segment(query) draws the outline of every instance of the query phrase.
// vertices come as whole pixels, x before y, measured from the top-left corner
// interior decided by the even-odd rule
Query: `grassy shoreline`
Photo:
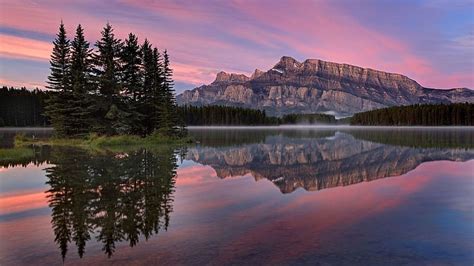
[[[180,138],[176,137],[170,137],[159,134],[153,134],[146,137],[142,137],[134,135],[101,136],[93,134],[83,138],[63,138],[53,137],[46,139],[36,139],[20,134],[15,135],[14,146],[17,147],[22,147],[30,145],[47,146],[65,146],[96,149],[106,148],[135,147],[147,147],[159,145],[182,145],[191,143],[194,141],[189,137],[184,137]]]

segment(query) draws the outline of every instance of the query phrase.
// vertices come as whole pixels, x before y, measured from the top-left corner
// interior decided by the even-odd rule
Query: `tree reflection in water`
[[[64,260],[68,249],[68,245],[73,241],[77,247],[80,258],[84,255],[86,243],[93,237],[102,244],[103,251],[110,257],[115,252],[115,243],[122,241],[128,241],[130,246],[137,245],[142,234],[146,239],[162,230],[166,230],[169,224],[169,216],[172,211],[173,194],[175,185],[177,162],[177,155],[174,149],[170,147],[165,147],[153,151],[142,149],[125,153],[105,153],[95,154],[84,150],[72,148],[56,148],[51,151],[51,163],[55,165],[46,169],[48,180],[47,184],[51,187],[47,192],[49,201],[49,205],[52,209],[52,224],[55,236],[55,241],[58,245]]]

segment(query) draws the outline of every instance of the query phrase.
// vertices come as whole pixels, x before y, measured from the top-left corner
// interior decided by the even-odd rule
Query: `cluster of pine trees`
[[[264,111],[237,107],[221,106],[216,105],[202,106],[192,106],[186,105],[178,108],[179,116],[182,118],[186,125],[271,125],[279,123],[279,119],[274,117],[268,117]]]
[[[67,37],[65,27],[61,21],[51,58],[51,72],[48,78],[48,88],[54,91],[47,103],[46,113],[59,136],[83,136],[93,132],[104,135],[125,134],[147,135],[158,132],[164,135],[173,136],[184,133],[184,128],[180,127],[179,118],[176,111],[176,104],[173,86],[172,71],[167,51],[160,53],[147,39],[140,45],[137,36],[132,33],[123,41],[115,37],[112,27],[108,22],[101,32],[101,39],[95,43],[96,50],[90,48],[90,44],[86,41],[83,28],[79,24],[72,42]]]
[[[384,125],[407,126],[413,126],[417,125],[426,126],[436,126],[451,125],[470,126],[474,125],[474,104],[470,103],[457,103],[453,104],[430,104],[392,107],[374,110],[355,114],[351,119],[351,125]]]
[[[37,89],[30,91],[25,88],[15,89],[13,87],[9,88],[5,86],[0,89],[0,126],[18,127],[33,126],[47,126],[49,123],[48,119],[44,116],[44,110],[45,102],[48,98],[49,93]]]

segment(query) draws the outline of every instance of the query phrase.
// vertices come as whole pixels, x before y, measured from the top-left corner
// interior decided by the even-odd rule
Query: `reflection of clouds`
[[[464,163],[465,167],[459,167],[459,165],[448,161],[439,161],[435,164],[424,164],[419,167],[423,167],[424,171],[428,174],[436,176],[440,176],[452,178],[472,178],[474,174],[474,160],[470,160]]]
[[[473,195],[474,188],[474,184],[473,180],[474,176],[474,160],[471,160],[461,164],[461,165],[446,161],[441,161],[436,163],[425,163],[418,168],[422,168],[427,175],[439,177],[439,186],[451,187],[453,182],[464,184],[467,184],[458,186],[457,193],[453,193],[453,196],[448,199],[440,198],[443,203],[448,205],[451,209],[466,213],[472,213],[473,209],[472,200],[466,200],[466,195]]]
[[[233,214],[235,224],[244,216],[247,223],[252,225],[242,234],[238,234],[221,246],[220,257],[216,258],[217,263],[225,263],[248,255],[265,247],[271,247],[271,251],[264,249],[262,250],[272,254],[260,254],[269,258],[265,263],[280,263],[300,257],[326,243],[320,242],[324,235],[336,235],[347,227],[386,211],[404,206],[403,204],[414,194],[422,190],[442,177],[434,174],[433,169],[447,168],[457,168],[459,173],[473,168],[473,161],[465,163],[443,162],[431,162],[423,164],[413,171],[402,176],[344,187],[339,187],[314,193],[310,192],[301,193],[297,196],[288,198],[285,202],[268,201]],[[269,214],[265,220],[261,220],[265,213]],[[283,237],[287,242],[278,241]],[[258,195],[247,195],[252,198]]]
[[[218,214],[220,222],[216,232],[212,233],[211,237],[217,237],[224,228],[231,228],[235,231],[224,243],[220,243],[218,254],[222,255],[214,259],[213,263],[225,263],[257,251],[264,247],[271,247],[275,252],[269,255],[274,261],[266,261],[276,263],[302,255],[314,246],[316,235],[330,233],[335,226],[338,230],[389,209],[398,207],[409,195],[418,191],[431,181],[431,177],[426,176],[418,169],[404,176],[367,183],[310,193],[301,191],[284,197],[271,189],[271,181],[254,183],[251,179],[237,180],[233,179],[221,180],[206,185],[204,192],[200,187],[196,190],[188,189],[185,198],[191,197],[189,202],[194,204],[179,205],[175,211],[191,212],[190,217],[199,217],[204,212],[208,214]],[[287,248],[291,245],[291,253],[276,251]],[[190,194],[200,197],[200,201],[191,201],[194,197]],[[291,242],[283,242],[278,240],[283,237]],[[387,195],[380,191],[391,191]],[[198,224],[194,224],[198,228],[202,227]],[[177,194],[178,202],[181,195]],[[197,182],[192,184],[198,186]]]
[[[20,194],[26,194],[32,191],[42,191],[46,190],[47,186],[45,185],[46,179],[45,173],[40,170],[51,166],[47,164],[34,165],[34,163],[30,163],[25,167],[20,167],[0,168],[0,198],[8,196],[12,196]]]
[[[32,191],[27,194],[13,195],[0,197],[0,215],[8,214],[12,213],[25,211],[29,210],[42,208],[48,206],[46,195],[43,191]]]
[[[216,178],[216,173],[213,168],[209,166],[205,166],[197,164],[185,167],[178,168],[177,173],[176,185],[187,186],[197,184],[201,184],[204,182],[213,181],[214,178]]]
[[[2,265],[19,265],[18,260],[20,258],[31,257],[30,263],[24,263],[22,264],[37,265],[56,265],[61,261],[60,254],[50,251],[56,251],[57,247],[55,246],[53,233],[51,230],[51,218],[49,214],[44,214],[31,217],[26,217],[9,221],[2,221],[0,224],[0,245],[2,256]],[[45,256],[42,254],[48,254]]]

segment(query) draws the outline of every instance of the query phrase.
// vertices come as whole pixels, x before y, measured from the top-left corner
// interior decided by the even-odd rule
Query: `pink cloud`
[[[0,56],[10,58],[30,59],[35,60],[49,60],[52,49],[52,44],[50,43],[19,37],[2,34],[0,34]]]
[[[215,170],[209,166],[194,165],[187,167],[183,168],[179,168],[177,172],[177,177],[176,184],[182,186],[187,186],[206,183],[209,181],[214,181],[217,176]]]
[[[264,35],[260,38],[272,37],[276,42],[283,42],[308,58],[318,57],[330,61],[352,64],[382,70],[404,74],[416,79],[424,85],[430,81],[432,76],[440,73],[432,67],[428,61],[412,53],[406,44],[395,38],[365,27],[350,17],[340,13],[325,2],[293,1],[291,7],[281,4],[269,10],[266,2],[260,2],[236,1],[234,6],[266,26],[275,28],[281,34]],[[389,60],[383,60],[388,54],[392,58]]]
[[[319,236],[354,224],[377,214],[402,205],[405,200],[412,194],[422,189],[432,181],[432,177],[424,174],[422,168],[416,171],[401,177],[395,177],[344,187],[334,188],[317,192],[307,192],[279,207],[275,203],[256,207],[244,210],[242,214],[234,214],[235,219],[239,220],[243,217],[253,217],[266,208],[271,208],[276,215],[272,218],[272,223],[262,223],[252,227],[243,234],[238,235],[229,241],[225,248],[240,251],[237,253],[221,252],[222,256],[216,259],[220,264],[233,260],[234,256],[241,256],[250,252],[259,246],[271,246],[276,250],[286,247],[284,243],[276,243],[271,233],[282,230],[292,232],[304,232],[306,233],[292,236],[291,253],[272,253],[270,264],[279,264],[293,257],[299,257],[314,247],[314,238],[306,236]],[[379,193],[380,190],[395,191],[389,195]]]
[[[177,81],[198,85],[211,82],[219,70],[250,74],[254,68],[268,69],[283,55],[295,56],[300,59],[315,58],[342,63],[347,63],[406,75],[416,80],[423,86],[436,87],[473,86],[472,69],[450,73],[442,71],[427,58],[415,53],[407,42],[387,33],[362,24],[346,11],[335,8],[332,2],[299,0],[289,2],[279,1],[204,1],[188,2],[174,1],[126,0],[118,1],[113,9],[105,9],[103,5],[90,1],[69,3],[66,7],[56,0],[51,0],[41,3],[30,1],[8,1],[2,4],[3,10],[9,10],[0,16],[0,25],[7,28],[37,32],[53,36],[56,33],[59,21],[63,19],[67,27],[69,36],[72,37],[76,25],[81,22],[86,30],[86,36],[93,43],[99,37],[101,28],[106,21],[110,21],[116,30],[116,34],[123,39],[130,32],[138,33],[141,42],[146,37],[160,49],[168,49],[171,55]],[[34,60],[45,57],[44,48],[29,46],[11,54],[11,46],[2,50],[2,55],[10,57],[21,56]]]
[[[48,206],[47,201],[46,194],[42,191],[34,191],[24,194],[19,194],[0,197],[0,215],[23,211],[40,208]]]

